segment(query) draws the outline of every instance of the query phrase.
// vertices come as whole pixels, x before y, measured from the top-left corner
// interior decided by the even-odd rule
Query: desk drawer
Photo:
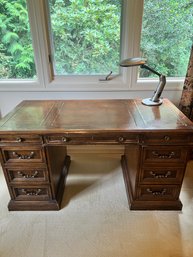
[[[14,168],[5,168],[5,170],[8,176],[9,180],[9,182],[18,183],[23,182],[28,183],[39,182],[43,182],[48,181],[48,176],[47,169],[45,168],[41,168],[33,167],[29,168],[23,167],[25,168],[12,167]]]
[[[19,186],[17,187],[11,187],[11,189],[13,196],[14,200],[23,201],[42,201],[51,199],[51,192],[49,186],[40,186],[36,187],[24,186]]]
[[[184,144],[188,143],[190,140],[190,135],[186,134],[178,134],[162,133],[158,134],[150,133],[143,137],[143,141],[146,143],[151,144]]]
[[[171,200],[175,200],[178,198],[180,191],[180,186],[176,186],[160,185],[151,185],[147,186],[147,185],[145,186],[141,186],[138,188],[137,199],[139,200],[158,201]]]
[[[9,143],[13,144],[17,144],[17,145],[25,143],[23,144],[29,144],[42,143],[42,137],[37,135],[1,135],[0,138],[0,145],[5,144],[9,144]]]
[[[65,144],[70,145],[77,144],[75,145],[88,144],[119,144],[138,143],[139,139],[137,135],[118,134],[112,133],[103,133],[101,134],[90,134],[92,135],[86,134],[88,135],[79,134],[53,135],[49,135],[45,137],[45,140],[47,144]]]
[[[186,161],[187,157],[188,150],[185,148],[178,146],[149,146],[147,147],[143,147],[143,163],[150,163],[154,162],[161,163],[174,163],[174,162],[178,163],[182,163]]]
[[[3,159],[5,163],[27,163],[40,162],[44,162],[45,160],[44,152],[41,147],[37,146],[23,147],[18,148],[18,147],[11,146],[9,147],[3,147],[2,149],[2,153]]]
[[[147,167],[143,168],[140,177],[140,183],[143,184],[143,183],[145,184],[149,183],[149,184],[153,183],[154,184],[162,184],[160,183],[167,184],[172,184],[170,183],[180,184],[182,181],[184,174],[184,170],[186,170],[182,167],[171,167],[165,166],[157,167],[153,166],[155,167]]]

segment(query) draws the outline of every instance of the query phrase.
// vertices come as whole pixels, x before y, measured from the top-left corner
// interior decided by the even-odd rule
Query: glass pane
[[[30,32],[28,16],[26,4],[26,0],[0,0],[0,39],[1,37],[0,46],[0,79],[31,79],[36,77],[36,73],[34,61],[34,56],[33,52],[31,36]]]
[[[121,7],[121,0],[49,0],[50,9],[52,37],[54,52],[54,65],[56,75],[71,75],[75,74],[79,75],[98,74],[108,74],[111,70],[114,74],[119,72],[120,48],[120,29]]]
[[[144,0],[144,11],[142,32],[141,47],[141,55],[146,58],[147,58],[149,66],[153,67],[155,69],[160,73],[167,75],[169,77],[184,77],[186,73],[193,37],[192,36],[193,21],[192,17],[193,9],[193,2],[189,0],[182,0],[178,1],[174,0]],[[144,69],[140,69],[140,77],[153,77],[153,74]]]

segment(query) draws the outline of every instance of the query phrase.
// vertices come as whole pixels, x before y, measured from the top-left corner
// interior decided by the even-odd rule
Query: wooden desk
[[[169,101],[165,99],[163,105],[151,107],[142,104],[140,99],[134,100],[69,100],[23,101],[10,113],[0,121],[0,159],[10,194],[11,199],[8,206],[9,210],[59,210],[71,158],[67,154],[66,145],[85,145],[89,144],[96,145],[124,145],[125,152],[121,160],[130,209],[137,210],[157,209],[162,210],[180,210],[182,206],[179,196],[187,162],[191,157],[193,137],[192,132],[193,127],[191,122]]]

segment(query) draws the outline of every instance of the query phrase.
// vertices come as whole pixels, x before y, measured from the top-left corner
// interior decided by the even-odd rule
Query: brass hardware
[[[154,191],[149,188],[148,187],[146,191],[149,193],[150,193],[155,196],[164,195],[165,194],[167,190],[165,188],[159,191]]]
[[[122,137],[119,137],[118,140],[120,142],[124,142],[126,140]]]
[[[17,139],[16,137],[16,141],[19,143],[22,142],[22,138],[18,137]]]
[[[167,178],[171,175],[171,171],[168,171],[164,174],[160,174],[153,172],[155,171],[151,171],[149,172],[150,174],[151,175],[155,178],[159,179],[160,178]]]
[[[27,178],[28,179],[37,177],[38,173],[38,171],[35,171],[34,174],[30,175],[28,174],[24,174],[24,173],[20,171],[16,172],[18,173],[18,175],[24,178]]]
[[[111,70],[110,72],[106,77],[101,79],[100,77],[99,81],[108,81],[112,79],[111,76],[113,72]]]
[[[167,141],[169,141],[171,138],[170,137],[166,135],[165,137],[164,135],[164,140]]]
[[[28,155],[25,155],[19,154],[15,152],[11,153],[14,154],[12,155],[18,159],[32,159],[34,156],[34,152],[32,152]]]
[[[173,151],[167,154],[159,154],[158,152],[154,151],[152,151],[152,155],[157,158],[162,159],[170,159],[175,156],[175,152],[173,152]]]
[[[65,142],[69,141],[68,140],[68,138],[66,137],[62,137],[62,141]]]
[[[28,196],[36,196],[40,194],[42,190],[40,189],[38,189],[34,190],[36,189],[32,190],[22,189],[22,193],[26,194]]]

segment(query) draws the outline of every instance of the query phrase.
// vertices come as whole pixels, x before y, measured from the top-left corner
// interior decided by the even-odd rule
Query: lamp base
[[[160,99],[156,102],[152,101],[151,98],[145,98],[147,99],[143,99],[142,102],[144,105],[150,106],[154,106],[161,105],[163,101],[164,100]]]

